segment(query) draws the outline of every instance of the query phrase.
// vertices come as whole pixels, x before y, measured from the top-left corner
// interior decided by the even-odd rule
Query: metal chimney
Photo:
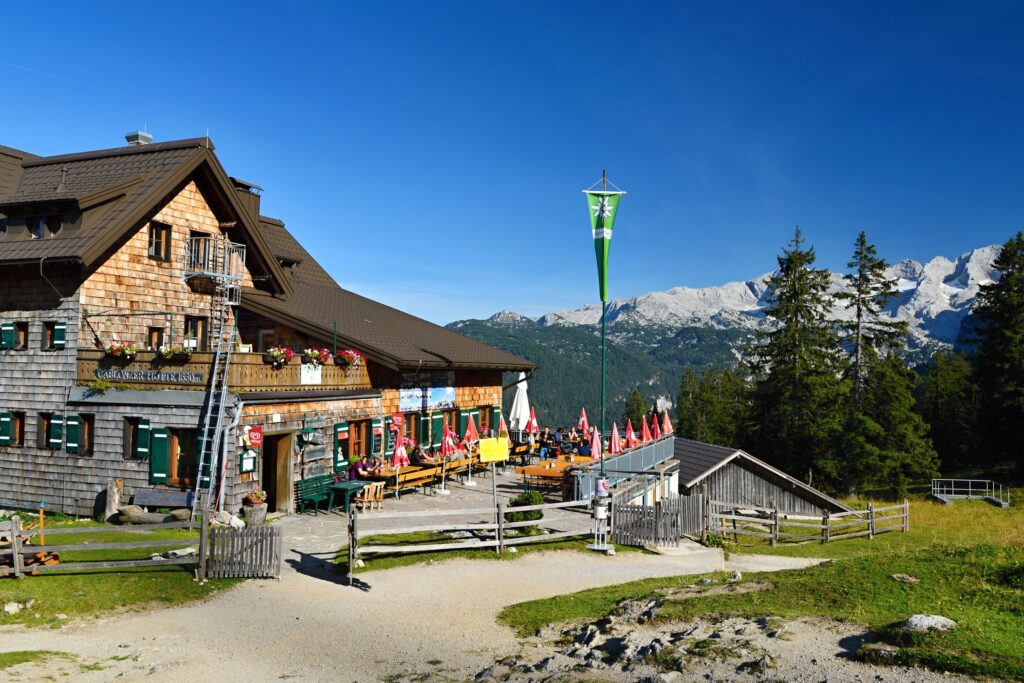
[[[125,138],[129,145],[134,146],[139,146],[148,144],[152,142],[153,136],[147,132],[141,131],[134,131],[136,132],[131,132],[125,135]]]

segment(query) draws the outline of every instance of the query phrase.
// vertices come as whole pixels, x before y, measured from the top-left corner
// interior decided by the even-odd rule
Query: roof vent
[[[134,146],[139,146],[148,144],[152,142],[153,136],[147,132],[141,131],[134,131],[136,132],[131,132],[125,135],[125,138],[129,145]]]

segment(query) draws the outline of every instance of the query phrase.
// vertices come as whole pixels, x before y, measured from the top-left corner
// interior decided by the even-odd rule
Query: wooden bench
[[[155,507],[162,508],[191,508],[194,492],[179,490],[140,489],[135,492],[132,499],[132,504],[145,508]]]
[[[308,477],[297,482],[298,501],[300,506],[300,512],[304,513],[308,503],[312,503],[314,507],[314,513],[318,514],[319,502],[326,502],[326,510],[328,511],[333,507],[334,499],[334,491],[329,488],[334,479],[333,475],[327,474]]]
[[[386,488],[387,490],[396,493],[396,497],[400,491],[404,489],[433,484],[441,475],[441,467],[425,467],[411,471],[401,472],[394,477],[394,483]]]
[[[519,463],[523,465],[528,464],[530,457],[530,449],[528,444],[527,443],[514,445],[510,451],[510,459],[518,459]]]

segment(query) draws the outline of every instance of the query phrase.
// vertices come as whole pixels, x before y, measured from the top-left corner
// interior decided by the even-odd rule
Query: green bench
[[[329,488],[334,481],[334,474],[325,474],[305,478],[297,482],[298,498],[300,513],[304,513],[308,504],[313,504],[315,514],[318,514],[320,502],[325,502],[327,511],[331,510],[334,504],[335,492]]]

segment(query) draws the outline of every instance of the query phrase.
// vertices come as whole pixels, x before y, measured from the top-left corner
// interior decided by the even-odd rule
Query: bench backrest
[[[333,482],[333,475],[319,475],[310,477],[298,481],[298,485],[300,496],[305,497],[325,494],[327,490],[328,485]]]

